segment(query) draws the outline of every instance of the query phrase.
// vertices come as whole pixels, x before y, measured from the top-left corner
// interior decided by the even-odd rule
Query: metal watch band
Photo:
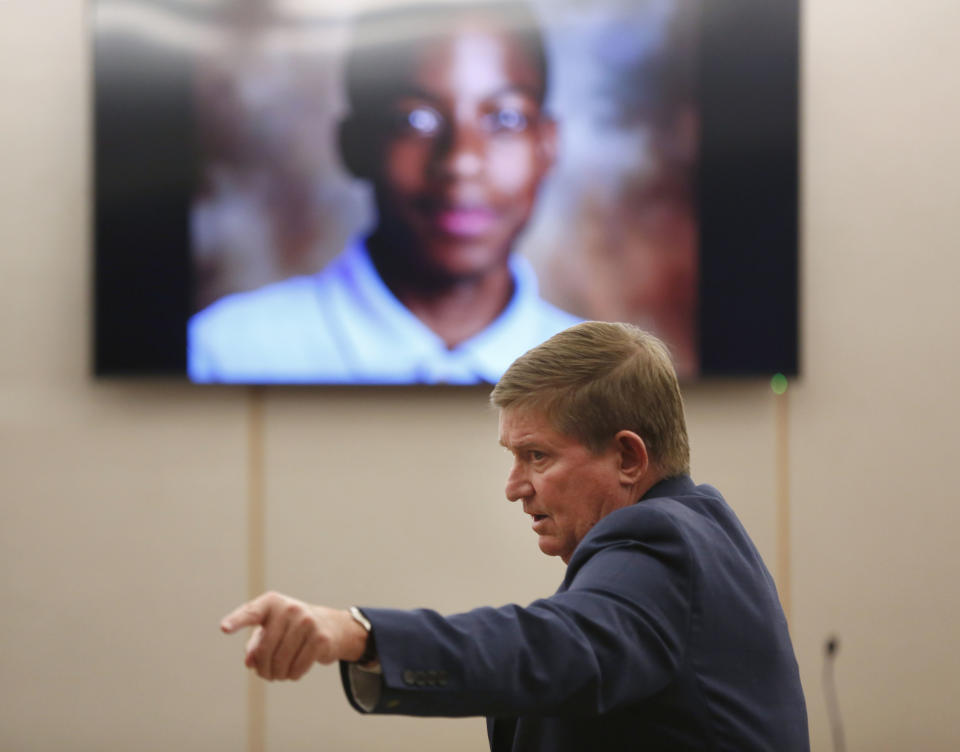
[[[351,606],[348,611],[352,618],[365,629],[368,635],[364,652],[356,662],[362,664],[369,663],[376,660],[376,651],[372,629],[372,624],[360,610],[355,606]]]

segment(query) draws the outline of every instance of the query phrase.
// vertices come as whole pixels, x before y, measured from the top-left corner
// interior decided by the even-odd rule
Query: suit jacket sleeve
[[[649,514],[633,515],[625,521],[615,513],[601,521],[581,543],[570,562],[565,580],[556,594],[523,607],[482,608],[447,617],[430,610],[404,611],[363,607],[372,624],[382,667],[382,692],[373,712],[428,716],[598,714],[642,700],[668,685],[681,661],[691,618],[691,565],[681,536],[667,517],[652,509]],[[342,667],[344,686],[351,703],[360,710],[350,692],[346,666]]]

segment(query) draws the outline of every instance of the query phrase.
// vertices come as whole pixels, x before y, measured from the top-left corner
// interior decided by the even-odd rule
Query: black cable
[[[822,680],[823,688],[832,735],[834,752],[845,752],[845,745],[843,727],[836,691],[834,676],[834,667],[836,656],[839,651],[839,637],[832,635],[826,639]]]

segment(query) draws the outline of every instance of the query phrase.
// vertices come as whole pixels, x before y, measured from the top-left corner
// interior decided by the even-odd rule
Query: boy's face
[[[490,22],[465,18],[448,35],[418,46],[390,76],[401,82],[396,98],[385,104],[387,129],[380,165],[374,179],[381,226],[409,239],[410,262],[422,265],[435,277],[450,280],[470,278],[503,267],[516,238],[529,219],[541,180],[554,159],[557,126],[541,110],[538,96],[545,83],[524,48],[510,33]]]

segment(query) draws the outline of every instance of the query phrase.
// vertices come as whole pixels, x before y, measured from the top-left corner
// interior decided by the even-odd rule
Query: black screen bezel
[[[799,88],[799,0],[712,0],[702,4],[698,88],[702,127],[698,178],[700,378],[799,374],[799,195],[798,172]],[[192,296],[189,226],[189,207],[196,161],[191,93],[192,65],[187,56],[125,35],[103,33],[94,39],[94,174],[93,373],[99,377],[163,376],[186,379],[186,327]]]

